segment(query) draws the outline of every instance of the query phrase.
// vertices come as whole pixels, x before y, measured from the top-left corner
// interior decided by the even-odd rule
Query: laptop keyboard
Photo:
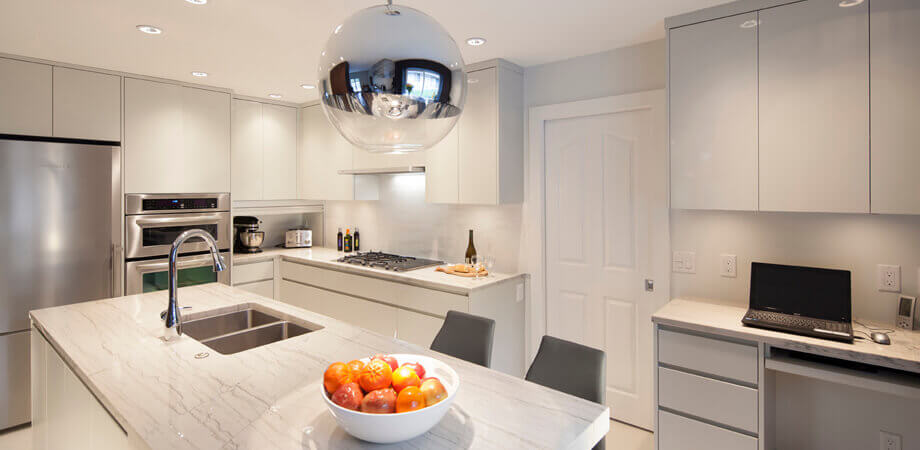
[[[849,334],[851,331],[851,326],[843,322],[830,321],[786,314],[755,310],[750,310],[746,316],[751,319],[762,322],[769,322],[789,327],[810,330],[816,329]]]

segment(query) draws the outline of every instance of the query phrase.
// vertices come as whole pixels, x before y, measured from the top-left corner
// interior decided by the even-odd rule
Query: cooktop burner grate
[[[347,255],[336,260],[339,262],[396,271],[407,271],[444,264],[444,261],[433,260],[372,251],[370,252],[358,253],[351,255]]]

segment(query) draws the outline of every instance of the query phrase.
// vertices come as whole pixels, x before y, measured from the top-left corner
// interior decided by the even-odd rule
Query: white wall
[[[877,291],[876,264],[901,265],[902,291],[915,296],[918,291],[918,268],[920,264],[920,216],[795,213],[762,213],[671,210],[671,243],[673,251],[696,251],[696,274],[672,273],[671,289],[673,297],[703,297],[743,305],[748,304],[751,261],[846,269],[852,272],[854,317],[893,324],[897,294]],[[726,278],[719,275],[719,260],[722,253],[738,255],[738,278]]]
[[[417,174],[380,176],[379,201],[327,201],[325,207],[325,241],[328,247],[335,247],[337,228],[360,228],[361,251],[378,250],[412,256],[436,258],[450,262],[462,262],[467,246],[469,229],[474,229],[474,241],[478,255],[493,255],[496,259],[495,270],[501,272],[517,272],[519,239],[521,227],[521,205],[485,206],[430,204],[425,202],[425,176]]]

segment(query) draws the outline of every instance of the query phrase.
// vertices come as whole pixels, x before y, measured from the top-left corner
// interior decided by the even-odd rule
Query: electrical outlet
[[[894,265],[877,265],[878,277],[878,291],[897,292],[901,292],[901,281],[900,266]]]
[[[672,271],[679,273],[695,273],[695,252],[679,251],[674,251],[672,259]]]
[[[902,450],[902,445],[901,437],[900,435],[884,431],[880,431],[880,450]]]
[[[721,255],[720,271],[720,275],[724,277],[728,277],[733,278],[737,277],[737,260],[736,255],[726,254]]]

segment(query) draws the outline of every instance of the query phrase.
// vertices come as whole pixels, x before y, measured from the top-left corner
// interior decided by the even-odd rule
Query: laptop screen
[[[750,304],[751,309],[764,310],[828,320],[849,322],[851,318],[851,276],[850,271],[771,264],[752,262]]]

